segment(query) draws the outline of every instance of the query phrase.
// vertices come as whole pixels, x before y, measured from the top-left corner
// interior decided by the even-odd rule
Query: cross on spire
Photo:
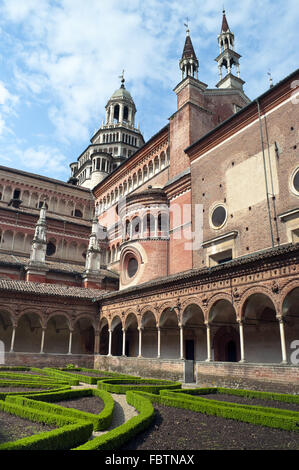
[[[123,70],[121,75],[119,77],[121,80],[121,87],[124,88],[124,84],[125,80],[124,75],[124,70]]]
[[[184,23],[184,25],[186,28],[186,35],[190,36],[189,35],[190,32],[189,27],[189,19],[190,18],[186,17],[186,23]]]

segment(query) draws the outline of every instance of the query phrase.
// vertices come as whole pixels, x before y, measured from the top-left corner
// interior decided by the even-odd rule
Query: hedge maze
[[[0,412],[16,416],[33,422],[51,425],[54,430],[42,432],[23,438],[0,444],[0,450],[116,450],[150,426],[155,416],[154,404],[161,404],[169,407],[186,409],[196,412],[268,427],[299,432],[299,411],[275,407],[275,402],[299,404],[299,396],[267,392],[222,388],[205,388],[183,389],[180,382],[150,379],[70,366],[64,369],[19,367],[0,367]],[[109,430],[115,408],[115,403],[112,394],[125,394],[127,403],[137,410],[138,414],[115,428]],[[102,402],[103,407],[101,412],[96,414],[64,406],[60,402],[84,397],[98,397]],[[251,404],[235,403],[221,400],[222,394],[253,399]],[[274,402],[273,406],[261,406],[254,403],[255,399]],[[101,430],[100,435],[92,434]]]

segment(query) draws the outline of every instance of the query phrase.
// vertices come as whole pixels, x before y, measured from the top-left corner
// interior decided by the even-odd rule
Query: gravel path
[[[114,407],[114,411],[112,421],[110,426],[107,430],[103,431],[97,431],[92,433],[92,438],[97,437],[119,426],[127,421],[133,417],[139,415],[136,409],[127,403],[126,399],[126,395],[122,394],[111,394],[115,403]],[[88,385],[81,382],[79,386],[72,386],[72,389],[89,388],[97,388],[97,385]]]
[[[118,394],[111,394],[113,398],[115,403],[114,407],[114,411],[112,421],[110,427],[105,431],[93,432],[92,436],[97,437],[119,426],[127,421],[133,417],[139,415],[135,408],[128,404],[126,400],[126,396]]]

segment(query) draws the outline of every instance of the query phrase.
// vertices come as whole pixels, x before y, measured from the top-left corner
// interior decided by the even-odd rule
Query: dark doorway
[[[237,362],[237,349],[235,341],[231,340],[227,343],[226,348],[226,360],[229,362]]]
[[[194,360],[194,340],[185,340],[185,356],[186,360]]]

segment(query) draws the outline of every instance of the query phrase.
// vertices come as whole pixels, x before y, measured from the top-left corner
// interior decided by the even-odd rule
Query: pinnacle
[[[194,57],[192,58],[196,59],[196,55],[193,47],[191,39],[189,35],[186,36],[186,37],[182,58],[189,58]]]
[[[226,17],[225,10],[223,10],[223,16],[222,23],[221,32],[226,32],[230,30],[228,24]]]

